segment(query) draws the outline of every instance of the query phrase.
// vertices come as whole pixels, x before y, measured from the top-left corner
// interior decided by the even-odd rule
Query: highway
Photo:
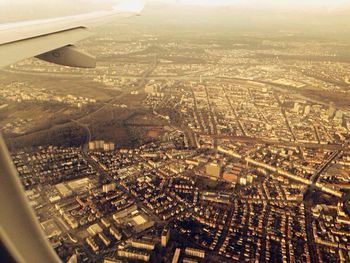
[[[205,133],[197,133],[197,135],[210,136],[214,137],[217,139],[227,139],[235,141],[243,142],[248,143],[252,143],[257,144],[255,143],[267,144],[283,146],[292,147],[299,147],[315,149],[325,149],[334,151],[339,150],[343,150],[347,149],[345,148],[340,144],[322,144],[309,142],[309,143],[304,142],[292,141],[281,140],[265,138],[260,138],[254,137],[244,136],[224,135],[226,134],[218,135],[212,135]]]
[[[322,174],[327,171],[331,164],[340,157],[343,153],[343,151],[341,150],[336,150],[338,151],[333,152],[329,157],[315,172],[310,178],[311,184],[309,184],[309,186],[305,188],[304,195],[305,198],[307,192],[311,190],[312,190],[313,187],[317,187],[322,190],[327,188],[329,187],[324,186],[320,183],[318,181]],[[344,149],[347,148],[348,144],[349,143],[346,143],[342,145],[343,150]]]
[[[312,176],[310,179],[313,184],[316,184],[323,172],[327,171],[332,162],[336,160],[342,153],[342,152],[343,151],[339,150],[335,152],[331,154],[331,155],[317,170]]]

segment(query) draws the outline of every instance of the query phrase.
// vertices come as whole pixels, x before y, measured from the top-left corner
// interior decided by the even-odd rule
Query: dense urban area
[[[0,77],[0,124],[27,195],[49,240],[64,262],[328,262],[350,262],[350,59],[342,57],[343,51],[350,48],[349,44],[289,33],[223,33],[173,34],[162,27],[158,29],[132,24],[128,26],[110,26],[80,45],[89,52],[98,55],[97,69],[85,70],[60,67],[34,59],[26,60],[2,70]]]

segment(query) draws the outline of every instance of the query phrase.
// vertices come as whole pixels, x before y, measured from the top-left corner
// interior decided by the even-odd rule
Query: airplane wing
[[[137,15],[141,10],[142,5],[137,1],[123,1],[110,11],[95,12],[89,14],[53,19],[17,23],[0,26],[0,68],[7,66],[23,59],[35,56],[44,60],[63,65],[81,67],[95,67],[95,60],[92,56],[78,50],[73,44],[91,35],[90,28],[110,21],[117,17],[121,17]],[[29,204],[22,185],[3,139],[0,133],[0,256],[1,262],[7,262],[26,263],[30,262],[41,263],[59,263],[60,260],[46,238],[33,210]]]
[[[46,61],[62,65],[75,67],[90,68],[95,67],[96,63],[94,57],[72,46],[77,42],[92,35],[90,29],[109,22],[119,17],[128,17],[138,15],[143,7],[143,2],[136,0],[129,1],[125,0],[120,2],[110,10],[89,13],[80,15],[32,21],[20,22],[8,24],[0,25],[0,68],[7,66],[21,60],[32,57],[36,57]]]

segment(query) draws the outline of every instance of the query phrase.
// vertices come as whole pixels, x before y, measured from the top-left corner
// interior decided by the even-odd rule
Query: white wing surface
[[[21,60],[32,57],[36,57],[57,64],[76,67],[90,68],[95,66],[95,57],[80,51],[72,46],[77,42],[90,36],[92,33],[89,29],[101,25],[122,17],[129,17],[139,15],[143,7],[142,1],[122,1],[111,10],[95,12],[86,14],[49,19],[20,22],[0,25],[0,68],[7,66]]]

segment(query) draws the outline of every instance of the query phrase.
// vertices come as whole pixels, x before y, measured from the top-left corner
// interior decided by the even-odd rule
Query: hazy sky
[[[93,11],[110,7],[119,2],[119,0],[0,0],[0,23],[21,20],[52,17],[53,16],[68,15]],[[149,5],[148,9],[156,9],[155,5],[159,4],[163,5],[176,5],[180,7],[189,5],[194,6],[208,7],[212,8],[217,7],[230,6],[236,10],[239,8],[261,10],[279,10],[290,11],[301,10],[309,12],[316,12],[346,10],[350,10],[350,0],[145,0]],[[200,9],[190,9],[195,12]]]
[[[333,7],[349,3],[350,5],[350,0],[146,0],[146,2],[155,3],[168,3],[184,5],[216,6],[233,6],[256,7],[256,6],[263,7],[329,7]],[[114,2],[118,2],[118,0],[48,0],[44,1],[40,0],[0,0],[0,7],[13,6],[34,6],[39,4],[44,6],[57,5],[72,5],[78,3],[80,4],[85,3],[86,5],[95,4],[93,5]]]
[[[168,0],[168,2],[175,2],[183,4],[201,5],[208,6],[224,6],[231,5],[254,6],[264,6],[264,5],[273,7],[274,6],[278,7],[283,6],[327,6],[331,7],[342,4],[350,1],[346,0],[176,0]],[[157,1],[161,3],[161,0]],[[162,2],[167,1],[165,0]]]

